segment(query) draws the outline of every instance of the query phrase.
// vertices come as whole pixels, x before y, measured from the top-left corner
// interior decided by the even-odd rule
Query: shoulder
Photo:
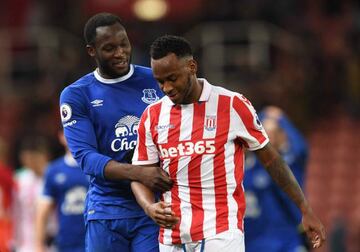
[[[224,88],[224,87],[212,85],[212,94],[220,96],[220,95],[223,96],[229,97],[231,99],[237,98],[243,100],[247,99],[241,94],[237,92]]]
[[[153,73],[151,68],[143,66],[137,65],[133,65],[134,67],[134,77],[139,77],[145,79],[154,83],[154,84],[158,84],[157,83],[154,77],[153,78]]]
[[[96,79],[93,72],[92,72],[85,75],[79,79],[69,85],[63,89],[61,93],[61,97],[74,95],[79,94],[80,94],[82,89],[87,88],[87,87],[92,85],[96,80]]]
[[[134,67],[134,71],[139,74],[148,75],[152,76],[152,72],[151,68],[139,65],[133,65]]]

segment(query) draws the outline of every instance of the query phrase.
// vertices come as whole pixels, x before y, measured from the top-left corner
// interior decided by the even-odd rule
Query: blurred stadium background
[[[200,76],[204,76],[210,81],[242,93],[249,98],[258,110],[269,103],[283,109],[307,137],[311,148],[306,180],[306,192],[312,205],[326,226],[328,237],[325,247],[317,251],[343,251],[360,252],[360,46],[360,1],[342,0],[187,0],[65,0],[61,1],[39,0],[0,0],[0,135],[9,146],[8,158],[10,165],[16,169],[19,165],[17,151],[20,140],[28,134],[42,134],[54,140],[59,127],[58,96],[63,88],[94,67],[86,54],[82,37],[83,26],[89,16],[95,13],[105,11],[116,13],[124,19],[133,47],[133,63],[149,65],[148,46],[158,35],[174,34],[186,36],[194,46],[196,56],[200,64]],[[62,148],[53,143],[53,156],[58,155]]]

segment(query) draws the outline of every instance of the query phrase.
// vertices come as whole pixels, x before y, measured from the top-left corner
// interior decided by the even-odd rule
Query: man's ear
[[[87,52],[91,57],[95,57],[96,53],[95,48],[91,45],[86,45],[86,48]]]
[[[190,59],[189,62],[189,64],[190,70],[192,74],[196,74],[197,72],[197,63],[194,59]]]

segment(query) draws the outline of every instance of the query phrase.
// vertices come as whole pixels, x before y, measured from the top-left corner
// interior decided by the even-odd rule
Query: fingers
[[[326,238],[325,236],[325,232],[323,227],[318,230],[314,231],[310,231],[310,230],[306,232],[308,237],[311,242],[313,248],[318,248],[322,246]]]
[[[171,209],[171,204],[163,202],[159,202],[154,213],[153,218],[158,225],[165,228],[174,228],[179,221],[179,218],[175,216],[175,214]]]
[[[173,181],[169,178],[165,180],[161,179],[158,179],[160,180],[156,182],[151,186],[150,187],[154,190],[152,191],[156,191],[163,192],[168,191],[172,188],[173,184]]]
[[[159,176],[154,186],[156,187],[158,191],[163,192],[168,191],[172,188],[173,184],[173,182],[170,178],[165,171],[161,170],[160,171]]]

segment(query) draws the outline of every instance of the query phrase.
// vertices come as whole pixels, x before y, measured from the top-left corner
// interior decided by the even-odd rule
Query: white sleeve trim
[[[263,143],[259,145],[254,147],[248,148],[248,150],[253,151],[261,149],[268,143],[269,143],[269,139],[267,138]]]

